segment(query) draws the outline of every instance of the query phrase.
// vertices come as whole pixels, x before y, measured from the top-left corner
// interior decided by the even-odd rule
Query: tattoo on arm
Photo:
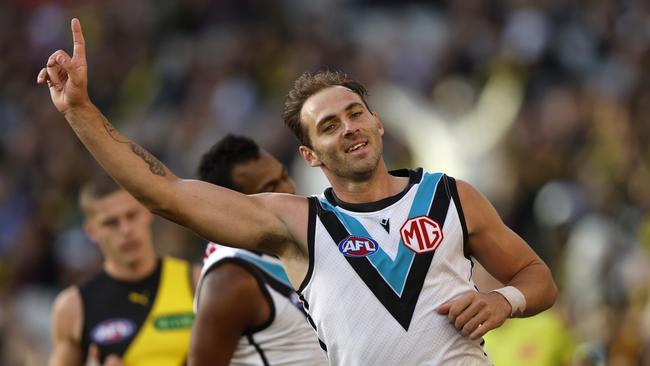
[[[161,176],[165,176],[166,174],[164,165],[156,158],[146,150],[138,145],[132,142],[129,143],[129,144],[133,152],[138,156],[148,165],[151,172],[156,175]]]
[[[165,167],[159,160],[146,150],[140,146],[130,141],[121,139],[119,133],[106,118],[102,116],[103,120],[103,125],[106,130],[111,138],[117,142],[129,144],[132,151],[138,156],[148,165],[151,172],[156,175],[161,176],[165,176],[166,174]]]
[[[129,143],[129,141],[123,140],[119,138],[119,135],[117,135],[117,131],[109,121],[103,116],[102,115],[103,121],[103,125],[106,130],[111,138],[117,142],[124,143]]]

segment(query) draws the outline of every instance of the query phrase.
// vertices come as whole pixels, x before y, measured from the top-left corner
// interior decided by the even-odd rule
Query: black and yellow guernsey
[[[155,271],[145,279],[135,282],[121,281],[111,278],[104,270],[79,288],[84,308],[84,319],[82,331],[82,346],[85,353],[91,343],[99,346],[101,362],[110,354],[115,354],[121,357],[126,365],[151,366],[182,365],[186,362],[189,346],[190,332],[193,319],[193,290],[190,263],[176,259],[166,258],[159,260]]]

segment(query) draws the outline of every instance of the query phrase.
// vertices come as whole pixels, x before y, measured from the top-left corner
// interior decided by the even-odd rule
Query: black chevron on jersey
[[[401,296],[397,295],[372,264],[367,257],[344,257],[377,298],[404,329],[408,329],[426,276],[433,258],[435,251],[415,255]],[[336,245],[351,234],[340,220],[335,213],[324,208],[316,199],[317,214],[326,229]],[[444,175],[436,190],[435,195],[426,215],[442,226],[445,220],[450,203],[450,197],[444,184],[448,178]]]

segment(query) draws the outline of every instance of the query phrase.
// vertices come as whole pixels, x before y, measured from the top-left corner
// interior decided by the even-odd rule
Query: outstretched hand
[[[43,84],[47,83],[53,104],[63,114],[69,112],[72,108],[85,105],[90,103],[87,92],[87,68],[84,38],[79,20],[75,18],[71,20],[71,27],[73,39],[73,54],[71,58],[64,50],[57,50],[50,56],[45,67],[41,69],[37,77],[37,84]]]
[[[490,330],[497,328],[503,324],[510,314],[511,310],[510,303],[500,294],[496,292],[491,292],[486,294],[472,291],[463,294],[439,306],[436,310],[439,314],[447,315],[449,320],[460,332],[465,337],[472,339],[476,339],[483,336]]]

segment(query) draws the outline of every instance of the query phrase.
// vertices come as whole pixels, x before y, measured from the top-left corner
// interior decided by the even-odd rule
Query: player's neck
[[[369,178],[361,181],[345,179],[331,179],[330,182],[335,193],[339,200],[349,203],[365,203],[378,201],[385,198],[393,196],[404,190],[408,183],[408,178],[400,177],[396,177],[388,173],[388,171],[383,161],[381,161],[377,168]]]
[[[121,263],[114,261],[106,260],[103,267],[107,274],[113,278],[122,281],[138,281],[143,279],[150,275],[155,271],[157,263],[157,257],[154,252],[152,255],[143,256],[142,258],[136,261],[128,263]]]

